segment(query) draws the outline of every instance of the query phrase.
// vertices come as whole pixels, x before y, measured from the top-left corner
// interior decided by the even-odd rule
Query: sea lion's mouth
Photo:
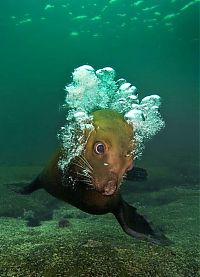
[[[108,181],[108,182],[104,187],[104,193],[103,191],[102,195],[106,195],[109,196],[114,194],[117,189],[117,185],[116,182],[115,182],[111,180],[112,181]]]
[[[118,178],[116,174],[112,172],[109,172],[105,178],[94,178],[94,183],[93,185],[95,190],[103,195],[107,196],[111,196],[112,195],[117,191],[118,187]]]

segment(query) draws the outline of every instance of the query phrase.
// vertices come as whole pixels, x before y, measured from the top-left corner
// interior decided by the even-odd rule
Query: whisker
[[[88,177],[92,178],[93,174],[89,171],[87,170],[89,169],[83,169],[80,173],[85,176]]]
[[[85,165],[89,166],[87,167],[90,168],[93,172],[93,168],[87,159],[82,155],[80,155],[80,159],[85,163]]]
[[[87,185],[87,186],[94,187],[93,182],[92,184],[92,179],[90,179],[84,176],[79,174],[81,177],[81,179],[79,179]]]
[[[76,165],[81,168],[85,170],[86,169],[85,164],[84,166],[81,162],[80,164],[80,161],[76,161],[78,162],[74,162],[74,165]]]
[[[78,175],[83,176],[89,178],[90,178],[92,177],[88,174],[84,172],[76,172]]]
[[[75,172],[82,182],[83,182],[89,187],[90,187],[94,188],[93,179],[93,169],[89,162],[87,160],[83,155],[78,156],[73,162],[74,165],[80,168],[80,171]]]
[[[93,174],[92,173],[90,169],[86,167],[86,165],[81,163],[81,161],[77,161],[75,162],[74,160],[73,164],[78,166],[79,167],[84,171],[85,171],[89,174]]]
[[[85,160],[81,155],[77,161],[77,163],[78,163],[83,166],[85,166],[88,170],[93,171],[93,169],[87,161],[88,160]]]
[[[92,176],[80,173],[80,172],[75,173],[80,176],[86,178],[83,180],[88,181],[90,181],[91,183],[92,179],[93,181]]]

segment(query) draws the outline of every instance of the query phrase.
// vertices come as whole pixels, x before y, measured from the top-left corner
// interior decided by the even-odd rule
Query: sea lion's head
[[[82,177],[84,181],[88,186],[104,195],[110,196],[114,194],[119,187],[126,172],[132,168],[134,147],[133,142],[133,127],[126,121],[122,115],[117,112],[106,109],[104,110],[99,110],[93,113],[93,122],[94,130],[87,132],[87,141],[82,154],[78,159],[79,169],[79,173]]]

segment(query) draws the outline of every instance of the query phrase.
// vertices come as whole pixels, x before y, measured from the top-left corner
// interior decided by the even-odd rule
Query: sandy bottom
[[[199,245],[199,193],[197,189],[193,189],[189,186],[170,186],[156,191],[146,192],[133,192],[126,193],[129,183],[125,187],[125,199],[137,207],[157,224],[162,227],[167,235],[175,243],[167,247],[154,245],[134,239],[125,234],[112,215],[98,216],[90,216],[70,206],[55,200],[43,191],[35,193],[30,196],[21,196],[12,191],[9,186],[2,184],[30,180],[40,171],[40,167],[0,167],[0,186],[1,190],[0,201],[0,276],[28,276],[37,276],[52,277],[56,276],[69,277],[101,277],[113,276],[122,277],[195,277],[200,276]],[[41,225],[36,227],[28,227],[24,215],[25,210],[34,212],[41,221]],[[62,228],[58,227],[58,221],[65,214],[69,221],[69,226]],[[50,210],[54,214],[53,219],[47,220]]]

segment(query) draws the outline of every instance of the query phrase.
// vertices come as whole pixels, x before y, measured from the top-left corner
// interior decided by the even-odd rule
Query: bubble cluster
[[[58,164],[61,170],[64,171],[64,170],[74,158],[80,155],[84,148],[87,141],[87,137],[84,136],[84,131],[87,129],[90,133],[94,128],[92,124],[92,116],[90,116],[86,113],[82,111],[69,110],[66,118],[66,122],[65,126],[63,126],[58,134],[58,137],[61,141],[63,150],[61,159],[60,159]]]
[[[62,127],[59,134],[65,153],[63,158],[60,162],[60,167],[64,169],[64,168],[72,159],[80,154],[84,148],[87,138],[84,138],[84,129],[93,130],[92,119],[92,112],[101,109],[111,109],[123,114],[128,123],[133,125],[134,135],[133,133],[134,142],[138,146],[134,154],[135,158],[140,156],[144,147],[144,141],[155,135],[158,131],[164,127],[164,122],[161,117],[159,110],[162,101],[158,95],[152,95],[144,97],[140,102],[138,96],[138,92],[136,87],[122,78],[115,81],[116,74],[113,68],[107,67],[95,71],[94,68],[88,65],[84,65],[75,69],[72,75],[73,79],[72,83],[65,87],[66,93],[65,105],[67,106],[66,126]]]

